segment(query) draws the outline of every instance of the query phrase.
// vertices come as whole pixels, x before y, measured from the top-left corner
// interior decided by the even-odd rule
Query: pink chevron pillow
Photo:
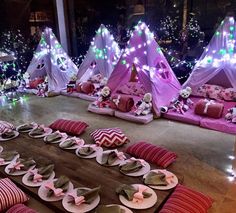
[[[6,213],[37,213],[36,211],[28,207],[23,204],[17,204],[15,205],[9,209]]]
[[[208,209],[212,206],[213,201],[210,197],[199,192],[193,190],[185,186],[179,184],[173,193],[164,205],[162,209],[161,209],[159,213],[207,213]]]
[[[120,128],[108,128],[104,129],[98,129],[94,131],[90,134],[93,139],[97,145],[101,146],[110,147],[112,148],[117,147],[129,142],[129,140],[125,135]]]
[[[171,164],[176,160],[177,156],[174,152],[169,151],[166,149],[162,147],[145,142],[138,142],[128,147],[126,151],[129,154],[135,157],[141,158],[151,163],[154,163],[164,168],[168,167]]]
[[[88,126],[85,122],[69,120],[62,119],[58,119],[49,126],[51,128],[54,130],[58,130],[62,132],[65,132],[69,134],[78,136],[82,134]]]
[[[0,212],[2,212],[7,209],[13,206],[13,205],[26,202],[28,199],[24,192],[20,189],[8,178],[3,178],[5,179],[0,179]]]

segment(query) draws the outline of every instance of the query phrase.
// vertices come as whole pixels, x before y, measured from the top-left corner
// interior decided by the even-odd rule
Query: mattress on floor
[[[113,109],[109,108],[99,108],[93,105],[93,103],[90,103],[88,107],[88,111],[92,112],[97,114],[106,115],[114,116],[114,112],[115,112]]]
[[[194,104],[193,105],[188,111],[183,114],[176,112],[172,110],[170,110],[166,113],[161,116],[170,120],[180,121],[181,122],[196,125],[200,125],[200,122],[202,118],[202,116],[197,115],[194,113],[194,109],[195,105],[198,101],[199,100],[203,98],[197,97],[191,97],[191,101],[192,100]]]
[[[227,102],[225,101],[223,102],[224,106],[224,110],[221,118],[220,119],[216,119],[207,117],[203,117],[200,122],[200,126],[204,128],[206,128],[218,131],[226,133],[235,134],[236,134],[236,124],[226,121],[225,118],[224,118],[226,114],[228,109],[236,106],[236,102]]]
[[[19,92],[21,92],[31,94],[37,94],[38,92],[38,90],[36,89],[25,89]]]
[[[146,124],[152,121],[153,119],[153,114],[149,114],[144,116],[145,115],[139,116],[135,116],[135,115],[128,112],[126,113],[118,111],[115,111],[115,115],[114,113],[115,117],[116,117],[126,120],[133,122],[139,123]]]
[[[97,100],[98,97],[97,96],[93,96],[82,93],[74,92],[70,92],[69,94],[66,90],[62,90],[64,91],[61,91],[61,95],[65,95],[66,96],[80,98],[84,100],[90,101],[94,101]]]

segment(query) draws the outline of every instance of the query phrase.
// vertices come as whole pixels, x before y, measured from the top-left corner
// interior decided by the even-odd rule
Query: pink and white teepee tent
[[[32,60],[27,70],[30,76],[30,80],[41,77],[48,77],[48,92],[59,92],[65,88],[71,77],[77,74],[78,69],[72,61],[64,50],[61,45],[56,38],[54,34],[50,28],[47,28],[43,31],[40,42],[35,52]]]
[[[198,62],[195,66],[191,74],[188,79],[183,86],[184,87],[188,86],[192,88],[193,94],[197,92],[197,89],[206,83],[214,84],[226,87],[232,87],[236,90],[236,77],[235,73],[236,69],[236,50],[235,46],[236,32],[236,25],[234,17],[226,17],[221,23],[208,45],[205,49]]]
[[[120,50],[118,45],[114,40],[114,38],[110,33],[106,27],[102,24],[99,28],[96,33],[96,35],[91,43],[91,45],[83,61],[79,68],[77,76],[78,81],[81,82],[86,81],[92,76],[97,74],[101,74],[102,77],[109,78],[113,70],[114,66],[117,62],[120,56]]]
[[[132,70],[133,64],[136,68],[137,72],[138,81],[145,88],[145,92],[151,93],[153,97],[153,107],[156,114],[159,115],[161,107],[167,106],[174,97],[176,97],[181,87],[174,73],[168,63],[154,37],[153,33],[151,33],[145,23],[139,22],[135,28],[127,45],[126,49],[125,49],[109,79],[108,83],[108,87],[111,89],[112,93],[116,93],[120,87],[130,81]]]

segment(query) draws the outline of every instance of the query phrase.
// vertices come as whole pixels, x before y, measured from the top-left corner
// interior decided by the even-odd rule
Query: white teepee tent
[[[90,47],[81,65],[80,66],[78,71],[77,78],[79,82],[86,81],[92,76],[99,73],[104,77],[109,78],[111,73],[112,73],[114,66],[117,62],[120,56],[120,50],[118,45],[114,40],[114,38],[110,33],[106,27],[102,24],[96,33],[96,35],[91,43]]]
[[[32,80],[38,77],[48,77],[48,91],[58,92],[66,88],[66,86],[72,76],[76,75],[78,70],[76,66],[72,61],[64,50],[61,45],[58,41],[50,28],[47,28],[43,31],[40,42],[35,52],[32,60],[27,70],[30,76],[31,81]]]
[[[186,87],[188,86],[192,88],[194,94],[200,86],[206,83],[210,83],[227,87],[232,87],[236,89],[236,50],[235,46],[236,38],[236,25],[234,17],[226,17],[221,23],[208,45],[205,49],[198,62],[195,66],[191,74],[186,82],[182,87]]]

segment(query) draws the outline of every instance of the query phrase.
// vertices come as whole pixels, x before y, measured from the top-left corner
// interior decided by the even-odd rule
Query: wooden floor
[[[49,124],[58,118],[64,118],[79,119],[85,121],[90,125],[83,137],[87,143],[93,143],[88,133],[98,128],[115,127],[121,127],[130,139],[132,143],[144,140],[156,144],[164,146],[178,154],[178,159],[176,163],[169,168],[179,172],[184,173],[184,185],[188,186],[211,196],[215,201],[210,213],[234,213],[236,208],[236,181],[231,182],[228,178],[232,168],[233,161],[232,159],[235,154],[234,149],[235,144],[233,135],[226,134],[210,130],[200,128],[200,127],[183,124],[162,119],[157,119],[147,125],[141,125],[132,123],[111,117],[98,115],[87,112],[87,108],[88,102],[74,98],[60,96],[51,98],[40,98],[33,96],[21,103],[19,102],[14,105],[10,104],[3,104],[0,110],[0,119],[7,120],[17,124],[28,121],[34,121],[45,124]]]

